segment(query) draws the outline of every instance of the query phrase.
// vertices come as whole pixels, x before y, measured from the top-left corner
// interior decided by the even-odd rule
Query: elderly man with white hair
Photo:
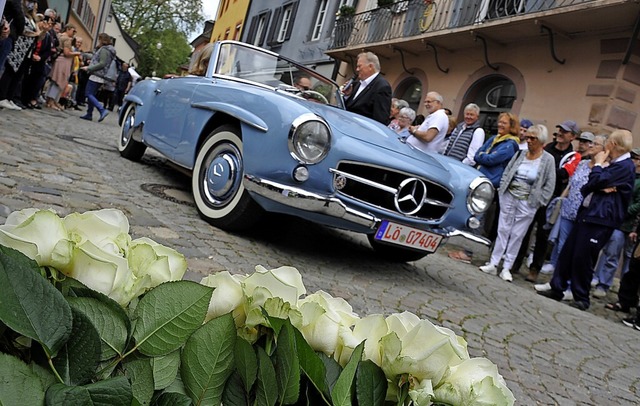
[[[474,166],[475,162],[474,158],[476,153],[484,142],[485,136],[485,132],[481,127],[479,121],[480,109],[477,104],[471,103],[464,108],[464,121],[457,125],[449,137],[445,150],[442,154],[458,160],[467,165]]]
[[[446,146],[446,142],[445,138],[449,127],[449,119],[443,107],[443,98],[438,92],[428,92],[425,98],[424,104],[429,114],[420,126],[412,126],[408,129],[411,135],[406,142],[425,152],[442,153]]]

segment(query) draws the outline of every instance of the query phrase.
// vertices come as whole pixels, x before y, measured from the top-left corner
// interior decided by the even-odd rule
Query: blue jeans
[[[85,94],[87,98],[88,102],[88,106],[86,114],[88,116],[92,116],[93,110],[95,108],[102,114],[105,109],[97,99],[96,95],[102,84],[91,80],[89,80],[86,87]]]
[[[569,234],[575,223],[574,221],[570,220],[561,217],[557,220],[560,222],[557,242],[551,254],[550,263],[554,265],[554,268],[557,264],[559,255]]]
[[[626,238],[625,233],[620,230],[616,229],[609,240],[603,248],[594,273],[594,277],[598,282],[597,287],[607,290],[612,286],[613,280],[618,267],[621,254],[622,253],[626,243]],[[628,270],[628,261],[625,260],[627,268]]]
[[[9,37],[3,40],[0,40],[0,76],[2,76],[2,72],[7,58],[10,53],[13,46],[13,41],[11,37]]]

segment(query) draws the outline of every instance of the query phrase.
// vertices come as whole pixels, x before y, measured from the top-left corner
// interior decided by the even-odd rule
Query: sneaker
[[[99,116],[98,122],[102,122],[107,116],[110,112],[106,109],[104,111],[100,113],[100,118]]]
[[[21,110],[20,108],[14,105],[11,101],[4,99],[5,100],[0,100],[0,107],[10,110]]]
[[[511,274],[509,269],[504,269],[500,272],[499,277],[503,280],[508,282],[512,282],[513,280],[512,274]]]
[[[534,289],[538,292],[550,291],[551,289],[550,283],[549,282],[542,284],[538,284],[534,285]]]
[[[592,279],[591,283],[590,284],[591,288],[595,288],[599,283],[599,280],[597,279]]]
[[[592,294],[593,297],[601,299],[606,297],[607,296],[607,292],[604,288],[600,287],[596,287],[596,288]]]
[[[541,273],[546,274],[553,274],[553,273],[555,270],[555,265],[554,265],[550,263],[546,263],[548,264],[543,265],[540,271]]]
[[[580,301],[575,301],[570,304],[570,306],[571,306],[578,309],[582,311],[584,311],[588,310],[589,306],[590,305],[586,302]]]
[[[530,253],[527,258],[526,261],[526,265],[529,269],[530,268],[533,262],[533,253]]]
[[[85,120],[92,121],[92,116],[87,114],[84,115],[79,117],[81,119]]]
[[[490,274],[494,274],[494,276],[497,272],[497,270],[496,266],[489,263],[479,267],[480,270],[485,273]]]
[[[635,328],[635,329],[640,331],[640,324],[637,323],[637,320],[638,321],[636,317],[630,317],[622,320],[622,323],[627,326],[630,327]]]
[[[543,291],[538,291],[537,294],[554,300],[559,301],[563,299],[563,294],[554,290],[550,289],[549,290]]]
[[[562,301],[573,301],[574,298],[571,290],[569,289],[567,289],[563,294]]]

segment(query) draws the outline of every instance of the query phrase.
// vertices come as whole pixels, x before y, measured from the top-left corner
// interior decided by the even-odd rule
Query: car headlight
[[[488,179],[482,177],[478,177],[473,180],[470,185],[470,192],[467,201],[467,209],[473,214],[480,214],[486,212],[493,201],[494,189],[492,185]]]
[[[301,163],[308,164],[316,164],[326,157],[330,149],[331,143],[331,132],[326,122],[314,114],[308,113],[297,118],[292,124],[289,134],[289,149],[292,156]]]

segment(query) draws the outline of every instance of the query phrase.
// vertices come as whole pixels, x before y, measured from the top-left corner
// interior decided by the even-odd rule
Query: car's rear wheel
[[[197,154],[192,177],[192,190],[197,209],[202,217],[211,224],[219,228],[231,231],[243,230],[252,226],[259,218],[262,213],[260,206],[252,199],[242,183],[244,175],[243,152],[243,146],[240,131],[236,126],[226,125],[215,129],[205,140]]]
[[[136,109],[136,105],[132,104],[127,107],[127,108],[123,122],[118,144],[118,149],[122,157],[126,158],[133,161],[139,161],[145,153],[146,147],[143,143],[134,140],[133,137]]]
[[[426,256],[429,253],[422,251],[418,251],[406,248],[404,248],[388,244],[382,243],[374,239],[374,234],[368,234],[367,237],[370,244],[378,256],[390,261],[399,262],[409,262],[416,261]]]

